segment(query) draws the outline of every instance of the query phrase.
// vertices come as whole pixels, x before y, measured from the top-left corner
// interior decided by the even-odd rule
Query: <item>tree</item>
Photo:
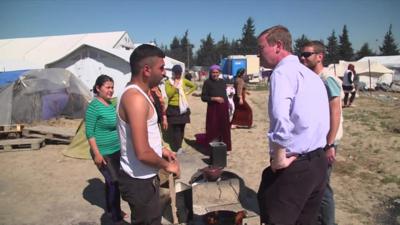
[[[186,30],[185,33],[180,42],[181,47],[183,55],[183,59],[178,59],[184,62],[187,68],[188,70],[190,66],[190,62],[193,62],[193,55],[192,48],[195,47],[191,44],[189,39],[188,38],[188,30]]]
[[[242,36],[240,44],[241,54],[246,55],[258,54],[257,53],[257,39],[255,36],[255,29],[254,20],[250,17],[249,17],[246,22],[242,29]]]
[[[228,57],[226,56],[230,55],[231,49],[229,48],[231,48],[230,44],[228,40],[224,35],[221,40],[216,44],[216,49],[217,55],[220,59],[223,58]]]
[[[166,52],[169,57],[179,60],[182,54],[181,51],[180,41],[179,41],[178,37],[175,36],[172,41],[170,45],[169,51]]]
[[[390,24],[389,29],[389,31],[385,34],[382,46],[379,47],[382,56],[383,55],[396,55],[400,54],[396,43],[395,42],[392,32],[392,24]]]
[[[307,42],[309,42],[309,39],[303,34],[302,36],[294,41],[293,52],[295,55],[299,56],[301,54],[302,50],[302,49]]]
[[[211,37],[211,33],[209,33],[206,38],[207,39],[201,39],[201,44],[199,49],[197,52],[197,65],[206,66],[210,66],[214,64],[218,63],[219,58],[216,53],[216,46],[215,46],[213,38]]]
[[[339,60],[339,49],[338,42],[334,29],[331,34],[327,39],[328,42],[326,46],[326,53],[324,63],[326,65],[328,65],[332,63],[337,63]]]
[[[371,56],[375,55],[371,49],[370,50],[369,45],[368,43],[364,43],[360,49],[356,54],[356,60],[360,59],[366,56]]]
[[[339,57],[344,60],[349,61],[351,61],[353,57],[353,48],[350,46],[352,45],[349,39],[349,37],[347,27],[348,26],[344,25],[342,33],[343,34],[339,36]]]

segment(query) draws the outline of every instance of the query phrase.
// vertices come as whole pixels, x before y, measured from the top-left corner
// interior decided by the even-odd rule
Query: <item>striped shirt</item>
[[[106,106],[95,97],[88,106],[85,117],[86,130],[86,134],[87,140],[94,137],[99,150],[102,155],[108,155],[120,150],[120,143],[117,129],[116,124],[117,124],[116,115],[116,111],[114,103]]]

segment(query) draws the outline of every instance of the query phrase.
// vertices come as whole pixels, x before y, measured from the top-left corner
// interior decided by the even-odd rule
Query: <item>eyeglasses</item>
[[[300,57],[308,58],[309,57],[314,54],[319,54],[316,52],[302,52],[300,55]]]

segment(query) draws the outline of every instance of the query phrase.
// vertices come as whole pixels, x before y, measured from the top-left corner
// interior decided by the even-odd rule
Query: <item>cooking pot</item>
[[[201,170],[204,178],[208,181],[215,181],[219,179],[223,171],[223,167],[217,167],[210,166],[206,167]]]

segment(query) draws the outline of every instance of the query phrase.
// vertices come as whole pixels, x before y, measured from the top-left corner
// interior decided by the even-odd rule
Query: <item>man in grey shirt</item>
[[[323,192],[326,185],[326,174],[328,163],[323,149],[326,144],[326,138],[329,128],[329,111],[328,98],[325,87],[321,79],[312,71],[301,64],[297,56],[292,55],[292,43],[291,36],[287,28],[282,26],[274,26],[262,32],[258,38],[260,64],[264,67],[273,69],[271,76],[269,102],[268,111],[269,109],[270,128],[268,134],[270,149],[270,166],[264,170],[258,194],[261,222],[267,224],[315,224]]]

